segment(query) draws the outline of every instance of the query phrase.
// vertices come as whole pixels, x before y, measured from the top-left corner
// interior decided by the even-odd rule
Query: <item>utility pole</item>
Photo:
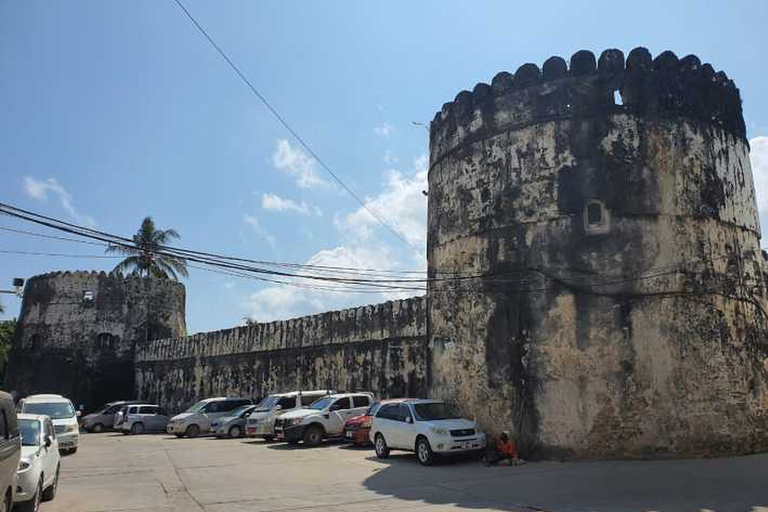
[[[8,294],[12,294],[22,298],[22,294],[24,283],[24,279],[20,278],[13,278],[13,290],[0,290],[0,293]]]

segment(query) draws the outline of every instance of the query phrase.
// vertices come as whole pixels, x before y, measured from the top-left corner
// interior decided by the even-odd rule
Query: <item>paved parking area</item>
[[[645,512],[716,510],[721,511],[768,511],[768,454],[738,458],[676,461],[614,461],[575,463],[532,463],[522,467],[484,467],[477,461],[455,461],[428,468],[419,466],[411,454],[395,454],[386,461],[378,461],[372,452],[334,443],[310,450],[249,440],[183,439],[161,435],[129,436],[107,433],[82,435],[80,452],[63,459],[59,494],[53,502],[43,504],[42,512],[171,511],[208,512],[333,510],[343,512],[455,510]]]

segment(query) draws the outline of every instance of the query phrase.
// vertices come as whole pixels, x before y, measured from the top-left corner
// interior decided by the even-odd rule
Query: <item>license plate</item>
[[[347,431],[346,433],[346,437],[349,438],[353,438],[353,432],[351,431]]]
[[[466,441],[462,443],[462,449],[463,449],[467,450],[472,448],[472,442],[470,441]]]

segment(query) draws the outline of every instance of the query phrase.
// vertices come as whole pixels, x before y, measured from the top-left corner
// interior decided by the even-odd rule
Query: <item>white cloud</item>
[[[395,128],[392,124],[385,122],[383,124],[373,129],[375,134],[380,137],[387,138],[394,132]]]
[[[389,171],[384,190],[375,197],[365,199],[365,208],[360,208],[337,221],[337,226],[362,240],[369,240],[376,236],[383,227],[370,211],[383,220],[407,240],[410,245],[420,248],[424,248],[426,241],[427,200],[423,193],[427,188],[427,158],[423,156],[416,159],[414,163],[414,172],[409,176],[395,170]]]
[[[277,169],[287,173],[294,178],[297,185],[301,188],[305,189],[328,185],[328,183],[317,174],[315,167],[315,161],[308,155],[299,148],[291,146],[288,140],[282,139],[278,141],[277,147],[272,159],[274,165]]]
[[[271,193],[263,193],[261,199],[261,205],[263,209],[271,211],[280,212],[292,211],[304,215],[313,215],[322,216],[322,211],[319,207],[309,205],[304,202],[298,203],[292,200],[283,198]]]
[[[256,234],[262,238],[274,249],[276,246],[276,241],[274,236],[270,234],[267,230],[263,228],[259,222],[258,218],[252,215],[244,214],[243,217],[243,222],[253,230]]]
[[[47,201],[49,193],[57,196],[61,205],[67,212],[73,220],[88,227],[93,227],[97,224],[92,217],[79,213],[72,203],[72,198],[68,191],[53,178],[49,178],[44,180],[39,180],[28,176],[24,178],[24,187],[27,194],[34,199],[42,201]]]
[[[388,149],[384,152],[383,160],[385,164],[390,165],[397,164],[399,161],[398,157],[392,153],[392,151]]]
[[[249,317],[259,321],[268,321],[291,318],[304,315],[347,308],[359,305],[376,303],[388,300],[399,299],[421,294],[421,291],[404,291],[361,293],[349,291],[350,286],[345,284],[296,278],[285,279],[294,285],[277,285],[269,286],[250,295],[247,301],[246,306]],[[307,265],[386,269],[391,267],[394,256],[387,246],[361,246],[343,246],[319,251],[307,261]]]

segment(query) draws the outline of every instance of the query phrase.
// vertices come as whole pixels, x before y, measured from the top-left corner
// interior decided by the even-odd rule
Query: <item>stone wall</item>
[[[185,331],[185,290],[182,284],[174,281],[122,276],[100,272],[55,272],[30,278],[25,285],[19,322],[7,369],[5,388],[17,392],[19,396],[42,392],[63,394],[91,409],[111,400],[132,398],[133,394],[133,360],[135,347],[148,339],[183,335]],[[84,300],[86,293],[90,293],[90,301]]]
[[[728,77],[692,55],[680,60],[669,51],[653,59],[646,49],[635,49],[626,60],[619,50],[604,51],[598,63],[591,52],[577,52],[568,63],[556,56],[539,66],[525,63],[515,74],[499,73],[492,82],[461,93],[438,112],[431,126],[429,185],[428,260],[433,394],[453,401],[492,431],[512,429],[527,453],[572,456],[653,456],[739,453],[768,449],[768,348],[764,265],[755,197],[738,89]]]
[[[180,411],[196,401],[210,396],[235,395],[257,399],[271,393],[305,389],[329,389],[355,391],[372,391],[379,397],[402,396],[425,396],[428,388],[428,364],[426,330],[426,299],[421,297],[275,322],[259,324],[171,339],[155,340],[138,348],[136,355],[136,391],[139,398],[162,404],[174,411]]]

